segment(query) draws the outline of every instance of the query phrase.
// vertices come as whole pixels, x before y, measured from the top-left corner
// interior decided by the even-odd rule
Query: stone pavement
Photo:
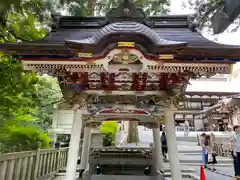
[[[179,154],[179,157],[181,165],[182,171],[183,173],[192,174],[195,178],[199,180],[200,169],[201,159],[201,147],[197,146],[196,145],[196,141],[192,141],[198,132],[193,132],[189,134],[189,137],[185,138],[183,136],[183,132],[178,132],[177,135],[178,137],[182,137],[184,138],[177,138],[177,142]],[[216,169],[218,173],[212,172],[208,170],[205,170],[207,180],[232,180],[233,178],[228,176],[234,175],[233,170],[232,159],[218,156],[217,158],[218,162],[217,166],[216,164]],[[152,143],[152,131],[150,130],[144,130],[144,129],[140,127],[139,130],[139,136],[140,142],[137,146],[138,147],[149,147],[149,143]],[[166,173],[170,174],[170,170],[169,163],[164,163]],[[136,145],[137,144],[124,144],[123,147],[127,147],[132,148],[136,147]],[[67,180],[63,177],[65,176],[61,176],[54,180]],[[121,135],[117,135],[118,142],[122,141],[120,139]],[[227,134],[221,133],[223,134],[219,133],[218,136],[224,136]],[[222,173],[226,175],[217,174]],[[185,178],[183,179],[187,179],[191,180],[189,178]]]
[[[183,160],[181,163],[182,173],[187,174],[193,175],[194,178],[199,180],[201,159],[201,151],[200,147],[196,146],[196,143],[190,142],[178,141],[179,158]],[[233,169],[232,160],[228,158],[220,157],[218,155],[217,160],[220,162],[216,165],[216,169],[218,173],[209,171],[210,170],[205,170],[205,172],[207,180],[230,180],[234,179],[228,176],[234,174]],[[164,163],[164,167],[166,174],[170,174],[170,168],[169,163]],[[141,143],[137,145],[139,146],[137,147],[147,147],[150,145],[145,143]],[[136,147],[136,145],[134,144],[125,144],[124,147]],[[63,178],[65,177],[64,176],[60,176],[55,179],[56,180],[67,180]],[[184,178],[184,180],[189,179],[189,180],[192,178]],[[225,175],[217,174],[219,173],[227,174]]]
[[[182,131],[177,131],[176,134],[177,140],[180,141],[196,142],[196,137],[198,134],[202,134],[204,132],[196,131],[190,131],[188,135],[188,137],[184,137],[184,132]],[[140,141],[147,143],[151,143],[153,140],[152,130],[150,129],[144,129],[143,127],[139,126],[138,129],[139,133],[139,137]],[[214,132],[215,136],[218,137],[226,137],[230,139],[232,132]]]
[[[200,172],[201,156],[201,147],[197,146],[196,145],[196,141],[192,141],[193,137],[196,137],[197,132],[191,132],[188,137],[183,137],[183,132],[177,132],[177,142],[181,167],[183,171],[183,173],[189,173],[193,175],[198,179],[199,179]],[[205,170],[205,175],[206,173],[207,180],[230,180],[234,179],[228,176],[234,175],[233,168],[232,159],[230,158],[217,156],[218,163],[216,166],[216,172],[208,171],[210,170]],[[137,145],[139,147],[149,147],[149,143],[153,143],[152,136],[152,131],[150,130],[144,130],[143,128],[139,128],[139,134],[140,143]],[[228,132],[226,133],[217,132],[217,136],[230,136],[231,133]],[[165,163],[164,166],[165,166],[165,170],[170,171],[169,163]],[[125,144],[124,147],[136,147],[136,146],[135,144]],[[226,175],[217,174],[221,173]],[[183,138],[178,138],[181,137]]]

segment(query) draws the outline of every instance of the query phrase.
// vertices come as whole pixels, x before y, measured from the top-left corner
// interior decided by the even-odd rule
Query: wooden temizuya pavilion
[[[180,15],[147,17],[141,9],[135,7],[132,3],[125,1],[116,8],[111,9],[105,17],[74,17],[57,15],[53,16],[53,23],[51,32],[41,40],[29,43],[3,43],[0,47],[6,54],[18,56],[25,70],[50,73],[58,78],[66,101],[61,107],[74,111],[74,116],[69,150],[66,176],[66,180],[74,180],[76,171],[78,151],[82,124],[86,127],[84,141],[88,142],[91,127],[88,122],[111,120],[123,120],[136,121],[153,129],[154,147],[156,158],[156,167],[159,172],[163,171],[160,140],[159,123],[166,123],[166,128],[172,179],[181,180],[181,170],[178,156],[174,123],[173,114],[178,101],[182,96],[191,77],[210,76],[217,73],[222,74],[230,74],[233,64],[240,59],[240,47],[220,44],[209,41],[199,34],[197,26],[191,16]],[[89,153],[89,146],[83,142],[84,145],[82,151]],[[87,160],[82,160],[81,165],[83,169],[87,167]]]

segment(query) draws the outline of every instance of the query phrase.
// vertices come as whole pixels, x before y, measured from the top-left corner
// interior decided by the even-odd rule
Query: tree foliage
[[[1,134],[0,139],[2,152],[14,152],[32,150],[39,148],[48,148],[51,146],[49,142],[52,140],[48,137],[47,133],[42,132],[39,128],[32,126],[26,125],[28,126],[16,126],[14,127],[12,126],[5,129],[6,134]]]
[[[115,144],[115,139],[118,128],[118,126],[116,122],[114,121],[106,121],[105,123],[104,121],[100,127],[100,132],[104,135],[104,139],[103,142],[104,146],[110,146]]]
[[[234,32],[238,29],[240,24],[239,22],[239,18],[237,18],[237,14],[239,14],[240,10],[239,4],[238,0],[188,0],[186,4],[185,2],[184,5],[191,9],[193,9],[196,13],[196,20],[199,25],[200,30],[201,29],[206,28],[206,27],[211,29],[216,29],[218,28],[212,26],[215,26],[219,24],[219,25],[224,26],[226,26],[221,28],[225,30],[231,23],[232,26],[227,30],[230,32]],[[222,21],[220,25],[220,22],[214,22],[217,20],[213,20],[214,14],[216,18],[218,15],[218,21]]]
[[[49,104],[58,100],[61,98],[59,91],[55,88],[43,77],[38,76],[34,73],[26,72],[23,71],[20,63],[11,57],[0,57],[0,73],[1,77],[0,86],[0,102],[1,100],[0,109],[0,147],[1,151],[10,151],[27,150],[37,147],[37,143],[41,142],[41,147],[47,147],[50,141],[45,132],[46,128],[51,124],[52,118],[52,110]]]
[[[2,53],[0,53],[0,102],[1,100],[0,109],[0,150],[4,152],[9,151],[27,150],[37,147],[37,143],[41,142],[41,147],[48,147],[49,139],[44,132],[51,123],[52,115],[51,103],[55,102],[61,98],[61,94],[59,89],[57,86],[57,81],[50,77],[44,77],[38,76],[35,73],[23,71],[21,64],[17,59],[11,56],[6,56]],[[5,22],[0,24],[0,42],[8,42],[31,41],[39,39],[46,35],[47,32],[37,20],[33,12],[32,14],[29,9],[25,11],[19,12],[12,10],[8,11],[7,17]],[[21,136],[21,140],[17,139]]]
[[[8,16],[9,12],[13,10],[20,13],[25,12],[32,12],[34,17],[38,18],[39,20],[43,20],[43,18],[49,15],[49,12],[64,12],[76,16],[84,16],[105,15],[112,7],[116,7],[122,0],[98,0],[100,1],[92,0],[11,0],[7,1],[0,1],[0,22],[5,23]],[[168,12],[170,4],[170,0],[132,0],[136,5],[142,7],[148,15],[166,14]]]

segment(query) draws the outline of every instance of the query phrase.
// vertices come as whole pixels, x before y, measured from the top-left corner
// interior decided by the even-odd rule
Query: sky
[[[236,71],[238,73],[236,73],[234,77],[239,77],[234,79],[233,79],[231,75],[226,75],[230,77],[229,78],[230,82],[215,82],[207,81],[207,82],[196,80],[198,81],[190,81],[191,85],[188,86],[187,91],[208,91],[212,92],[216,91],[217,88],[219,90],[217,91],[230,92],[240,92],[240,77],[236,75],[236,74],[240,74],[240,63],[236,63],[238,64],[234,65],[234,70],[239,69],[239,73]],[[202,35],[207,38],[211,40],[217,39],[215,40],[219,43],[234,45],[240,45],[240,28],[237,32],[233,32],[231,33],[225,32],[219,35],[218,34],[216,38],[208,32],[202,32]],[[187,3],[188,0],[171,0],[170,13],[171,14],[192,14],[195,12],[187,7],[183,7],[183,3]]]
[[[217,36],[217,42],[221,43],[226,44],[240,45],[240,30],[239,28],[238,32],[230,33],[223,33]],[[193,14],[194,12],[194,11],[188,8],[184,8],[183,6],[183,2],[184,3],[188,4],[187,3],[188,0],[171,0],[170,13],[173,14]],[[214,36],[210,35],[209,33],[203,32],[203,35],[209,39],[214,39]]]

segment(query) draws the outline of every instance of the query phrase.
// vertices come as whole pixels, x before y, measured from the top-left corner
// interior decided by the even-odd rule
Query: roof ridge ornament
[[[51,13],[52,23],[52,31],[53,31],[59,28],[60,23],[61,15],[60,13]]]
[[[108,23],[110,23],[121,20],[122,21],[127,21],[134,20],[142,23],[147,24],[147,17],[143,10],[141,8],[137,8],[134,3],[130,0],[123,0],[119,5],[117,8],[113,8],[108,12],[106,16],[107,18]]]

